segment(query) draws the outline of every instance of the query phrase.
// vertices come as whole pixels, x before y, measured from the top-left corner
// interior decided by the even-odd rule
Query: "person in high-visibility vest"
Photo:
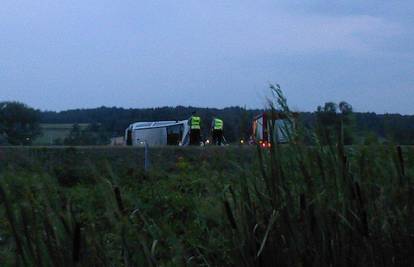
[[[192,114],[192,115],[189,120],[190,132],[190,145],[200,145],[201,139],[201,118],[197,115],[195,111]]]
[[[221,146],[223,141],[223,132],[224,124],[223,120],[220,119],[215,117],[212,122],[211,128],[213,139],[213,144]]]

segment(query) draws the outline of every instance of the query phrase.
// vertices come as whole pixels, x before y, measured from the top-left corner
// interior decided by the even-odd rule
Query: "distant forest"
[[[210,108],[202,108],[178,106],[176,107],[168,107],[137,109],[128,109],[113,107],[103,107],[91,109],[79,109],[57,112],[45,111],[47,112],[40,112],[40,123],[81,123],[100,124],[99,128],[106,133],[108,137],[122,136],[126,128],[129,124],[139,121],[176,120],[181,120],[189,118],[192,112],[196,111],[203,121],[203,134],[207,137],[213,115],[224,120],[225,128],[225,136],[229,142],[234,142],[242,138],[248,138],[250,134],[252,118],[264,111],[259,109],[247,109],[240,107],[231,107],[222,109]],[[401,144],[414,144],[414,115],[359,113],[352,113],[352,122],[349,127],[352,127],[355,142],[362,142],[367,138],[376,139],[382,141],[389,141]],[[299,121],[307,127],[312,127],[316,125],[318,114],[315,110],[315,112],[302,112],[299,116]]]

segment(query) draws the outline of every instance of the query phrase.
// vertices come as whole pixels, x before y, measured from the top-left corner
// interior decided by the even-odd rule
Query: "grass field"
[[[412,186],[414,150],[408,147],[400,148],[389,146],[333,147],[304,147],[289,145],[259,152],[253,147],[201,148],[151,148],[150,153],[151,170],[144,172],[144,150],[131,148],[0,148],[0,262],[4,266],[275,266],[408,266],[412,264],[414,244],[413,209],[414,191]]]
[[[41,133],[33,142],[34,145],[52,145],[57,141],[62,143],[65,138],[69,135],[73,127],[73,124],[40,124]],[[89,124],[79,124],[80,129],[85,129]]]

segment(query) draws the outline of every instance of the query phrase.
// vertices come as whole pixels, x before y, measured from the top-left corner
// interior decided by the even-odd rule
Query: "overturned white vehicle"
[[[125,144],[131,146],[141,146],[146,144],[152,146],[175,145],[181,146],[185,146],[189,144],[189,138],[190,128],[188,124],[188,120],[181,121],[165,121],[143,122],[137,122],[132,124],[126,129],[125,134]]]

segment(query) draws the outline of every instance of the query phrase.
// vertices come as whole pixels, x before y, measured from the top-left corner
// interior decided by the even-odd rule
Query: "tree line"
[[[141,121],[176,120],[188,119],[194,110],[202,119],[203,137],[208,137],[211,120],[216,116],[223,119],[225,136],[228,142],[236,142],[241,139],[247,139],[251,133],[251,127],[253,118],[265,111],[260,109],[247,109],[243,107],[230,107],[221,109],[211,108],[183,107],[185,106],[150,108],[140,109],[136,108],[102,107],[90,109],[77,109],[57,112],[36,110],[22,103],[16,102],[0,102],[0,144],[15,145],[30,145],[35,138],[42,134],[39,123],[69,123],[75,125],[71,133],[62,143],[69,145],[108,144],[111,137],[122,136],[127,126],[134,122]],[[345,144],[369,142],[393,142],[401,144],[414,144],[414,115],[363,113],[353,111],[351,105],[345,102],[337,103],[328,102],[316,108],[315,112],[300,112],[298,119],[300,123],[305,128],[312,127],[324,132],[325,142],[330,142],[339,130],[344,131]],[[76,125],[82,123],[91,124],[85,129],[81,129]],[[307,142],[312,143],[312,137]]]

